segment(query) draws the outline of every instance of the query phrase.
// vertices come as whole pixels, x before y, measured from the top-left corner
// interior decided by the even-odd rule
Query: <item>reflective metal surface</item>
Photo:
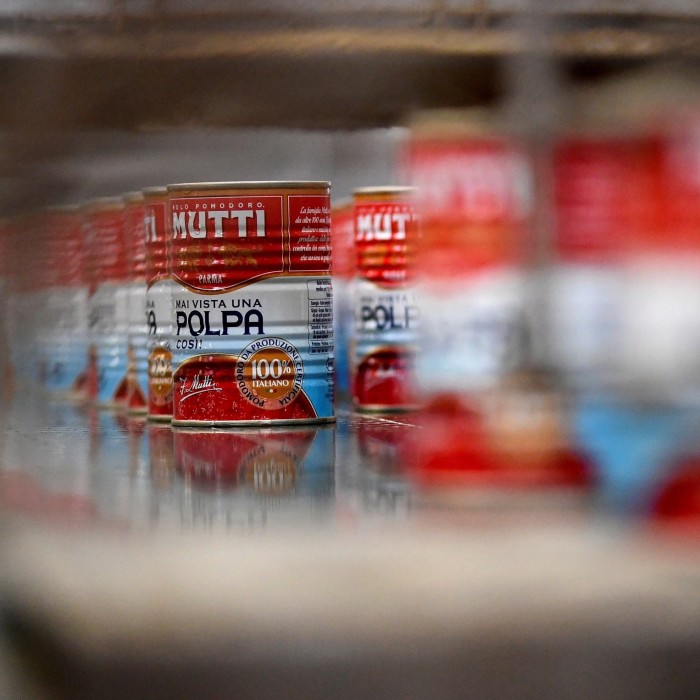
[[[416,414],[370,416],[340,410],[337,425],[204,431],[181,429],[18,391],[6,397],[0,417],[0,622],[0,687],[9,698],[239,697],[244,698],[461,698],[469,688],[479,698],[692,698],[700,685],[695,659],[700,651],[700,567],[695,538],[660,530],[652,507],[681,464],[680,493],[687,497],[700,482],[688,441],[685,462],[661,457],[666,444],[678,446],[696,423],[693,416],[628,413],[594,405],[579,407],[578,432],[598,455],[595,487],[514,489],[485,483],[427,489],[411,465],[411,450],[425,430]],[[662,507],[675,508],[672,488]],[[625,464],[642,465],[633,479]]]
[[[150,422],[141,417],[60,401],[38,393],[18,392],[6,399],[0,425],[0,496],[4,513],[12,518],[30,518],[52,526],[71,525],[146,533],[157,531],[243,531],[295,524],[332,525],[339,520],[381,513],[388,516],[407,514],[410,497],[407,478],[398,473],[398,443],[411,427],[410,417],[360,416],[340,408],[336,425],[198,430]]]
[[[582,486],[514,488],[485,476],[464,483],[457,468],[454,484],[441,480],[438,487],[410,462],[418,446],[427,439],[426,421],[418,413],[363,414],[339,407],[337,424],[313,426],[249,427],[199,430],[146,421],[144,417],[71,403],[35,391],[7,391],[0,413],[0,503],[7,522],[32,520],[52,528],[65,526],[139,534],[197,532],[251,532],[310,525],[328,530],[383,522],[410,527],[439,523],[452,529],[477,522],[493,527],[523,523],[574,522],[584,527],[654,531],[655,505],[680,468],[693,474],[698,414],[667,409],[624,406],[586,399],[571,408],[572,447],[594,475],[591,483]]]

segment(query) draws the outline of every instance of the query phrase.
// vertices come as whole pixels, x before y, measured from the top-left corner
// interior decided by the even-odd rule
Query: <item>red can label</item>
[[[166,214],[166,199],[164,194],[156,198],[147,197],[145,211],[146,249],[146,271],[147,285],[145,299],[145,311],[148,334],[147,345],[147,372],[148,416],[153,419],[168,420],[172,418],[173,408],[172,360],[171,341],[172,326],[171,314],[173,283],[168,276],[167,261]]]
[[[170,205],[172,217],[172,274],[176,281],[191,289],[205,292],[233,289],[263,278],[284,272],[284,246],[282,213],[283,197],[277,196],[233,197],[174,198]],[[300,254],[295,254],[295,262],[303,268]]]
[[[130,288],[128,281],[127,254],[127,242],[123,207],[111,206],[104,209],[98,209],[88,214],[88,224],[90,232],[90,245],[87,260],[91,286],[89,309],[90,340],[95,361],[96,400],[101,405],[123,404],[126,400],[128,383],[127,377],[128,365],[127,349],[128,315]]]

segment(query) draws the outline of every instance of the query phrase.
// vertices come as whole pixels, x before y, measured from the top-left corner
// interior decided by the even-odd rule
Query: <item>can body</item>
[[[417,138],[410,144],[409,159],[412,181],[417,187],[422,229],[420,264],[423,302],[430,313],[424,320],[417,379],[422,394],[427,398],[443,394],[471,395],[496,386],[505,376],[522,368],[526,360],[528,339],[525,298],[525,277],[522,264],[524,227],[529,205],[529,169],[525,158],[516,145],[499,136],[483,135],[476,137],[462,135],[442,139]]]
[[[94,401],[101,407],[125,406],[128,393],[128,365],[127,350],[128,316],[130,289],[127,270],[125,236],[124,207],[120,199],[102,200],[87,205],[87,211],[90,240],[88,256],[88,268],[90,276],[90,292],[88,304],[90,347],[89,353],[90,373],[90,392]]]
[[[628,178],[631,215],[630,240],[626,242],[623,258],[623,279],[620,309],[619,348],[616,373],[622,386],[647,399],[661,399],[669,403],[697,407],[700,402],[700,357],[696,349],[700,329],[700,113],[689,110],[685,113],[667,112],[659,123],[651,124],[647,146],[635,160],[642,165]]]
[[[78,210],[68,207],[47,212],[44,222],[46,229],[45,242],[47,256],[48,294],[44,308],[49,312],[41,344],[45,350],[46,370],[45,385],[49,390],[79,398],[84,389],[87,351],[87,302],[88,294],[83,257],[85,249]]]
[[[369,188],[355,192],[355,233],[356,271],[353,288],[355,324],[354,353],[352,378],[354,403],[359,408],[369,410],[395,410],[413,408],[417,404],[413,384],[413,374],[420,319],[420,311],[415,283],[415,255],[418,236],[418,225],[414,210],[410,188]]]
[[[172,325],[171,320],[171,298],[173,285],[167,270],[167,254],[168,238],[166,232],[166,213],[167,191],[164,187],[145,191],[146,265],[145,315],[147,330],[147,379],[148,417],[152,420],[171,421],[173,411],[172,359],[171,344]]]
[[[333,259],[333,304],[335,367],[336,391],[346,396],[350,389],[350,345],[353,332],[353,299],[352,288],[355,252],[354,243],[354,207],[351,200],[333,208],[332,235]]]
[[[145,206],[143,195],[134,193],[126,196],[125,225],[125,235],[128,251],[129,286],[128,297],[128,327],[127,346],[128,360],[128,386],[127,405],[130,412],[136,414],[147,413],[148,360],[147,355],[148,330],[145,313],[146,275]]]
[[[615,138],[600,135],[578,134],[561,138],[554,149],[553,165],[555,204],[554,268],[550,279],[551,351],[554,362],[569,385],[580,390],[597,390],[615,384],[615,356],[620,326],[620,306],[622,287],[622,263],[625,247],[630,239],[631,215],[640,192],[635,173],[644,173],[644,142],[638,138]]]
[[[325,183],[229,183],[225,184],[170,186],[167,199],[171,232],[170,273],[175,283],[172,294],[173,423],[181,425],[229,425],[264,422],[313,422],[333,419],[333,347],[329,185]]]

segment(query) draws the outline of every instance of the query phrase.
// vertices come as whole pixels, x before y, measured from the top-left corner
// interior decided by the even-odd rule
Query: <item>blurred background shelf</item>
[[[582,1],[543,2],[519,0],[394,0],[341,2],[274,0],[237,2],[181,0],[9,0],[0,7],[0,205],[7,214],[33,207],[39,197],[46,203],[68,202],[178,180],[315,178],[320,173],[334,181],[334,199],[346,197],[353,187],[393,181],[399,133],[386,128],[401,126],[416,109],[492,105],[517,97],[521,102],[521,116],[534,122],[549,118],[543,106],[555,101],[558,84],[593,80],[631,68],[668,61],[695,67],[700,56],[700,8],[694,0]]]
[[[543,10],[536,20],[552,29],[543,42],[538,34],[536,49],[552,51],[572,71],[585,74],[667,56],[700,57],[700,12],[694,1],[525,3],[488,0],[469,2],[398,0],[391,2],[216,2],[203,4],[195,2],[119,1],[89,3],[78,0],[49,3],[14,0],[0,8],[0,67],[5,77],[0,95],[0,123],[8,127],[137,129],[191,125],[218,127],[259,126],[319,128],[357,128],[397,124],[410,109],[490,102],[503,94],[502,59],[533,47],[521,30],[534,20],[521,12],[535,6]]]

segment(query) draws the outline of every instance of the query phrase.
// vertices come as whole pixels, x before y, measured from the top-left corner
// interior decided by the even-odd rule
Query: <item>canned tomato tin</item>
[[[352,200],[349,199],[332,208],[332,252],[334,331],[335,374],[336,390],[344,395],[349,393],[350,360],[349,356],[353,322],[353,305],[352,284],[355,264],[354,229],[354,206]]]
[[[84,254],[85,250],[78,209],[75,205],[49,208],[43,215],[41,223],[42,231],[39,249],[35,254],[46,256],[41,267],[46,271],[43,289],[45,297],[41,307],[44,318],[43,329],[39,342],[42,352],[45,375],[44,384],[48,390],[79,399],[84,389],[87,349],[87,304],[88,292],[85,276]]]
[[[414,131],[405,155],[409,179],[416,186],[422,233],[420,252],[421,293],[425,308],[430,310],[422,326],[422,351],[418,361],[417,382],[425,399],[444,394],[474,395],[498,385],[505,376],[521,369],[527,361],[529,326],[525,301],[526,278],[523,261],[531,194],[530,166],[523,148],[506,135],[498,131],[479,114],[461,114],[454,123],[441,117]]]
[[[156,187],[143,190],[145,203],[146,253],[146,277],[145,310],[148,333],[147,342],[147,352],[148,364],[147,371],[148,417],[152,420],[170,421],[173,413],[172,356],[170,345],[172,329],[171,316],[171,298],[173,285],[167,271],[167,252],[166,217],[167,187]]]
[[[144,218],[145,214],[145,204],[143,195],[139,191],[125,195],[125,236],[128,248],[129,289],[128,294],[128,388],[127,405],[130,412],[136,414],[147,412],[147,388],[148,378],[147,345],[148,331],[144,312],[145,306],[146,278],[146,250]]]
[[[86,259],[90,285],[90,293],[88,303],[90,348],[89,355],[90,393],[95,402],[102,407],[125,405],[127,396],[127,340],[129,291],[125,237],[124,204],[122,198],[102,198],[86,203],[86,222],[89,234],[89,244]]]
[[[244,423],[311,422],[333,420],[333,348],[329,182],[241,182],[169,185],[168,208],[171,231],[170,271],[175,283],[172,300],[173,404],[173,423],[181,425],[234,425]]]
[[[413,189],[404,187],[383,187],[357,189],[354,194],[356,269],[354,285],[355,313],[354,357],[352,378],[354,402],[358,408],[369,410],[393,410],[414,408],[416,404],[412,379],[420,314],[414,274],[416,247],[418,240],[418,225],[412,201]]]

